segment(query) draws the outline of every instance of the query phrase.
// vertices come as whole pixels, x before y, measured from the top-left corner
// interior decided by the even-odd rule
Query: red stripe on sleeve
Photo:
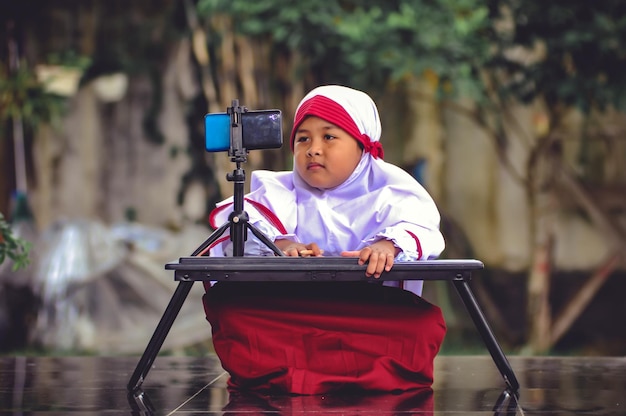
[[[256,208],[271,224],[283,234],[287,234],[288,233],[286,229],[278,217],[268,208],[259,202],[248,199],[244,199]]]
[[[280,220],[269,208],[258,202],[246,198],[245,200],[257,209],[270,223],[273,226],[282,234],[286,234],[288,233],[286,229]],[[233,205],[233,203],[229,203],[216,208],[209,214],[209,222],[211,226],[216,230],[222,224],[216,224],[216,219],[217,215],[221,213],[225,209]]]
[[[421,258],[423,254],[421,244],[419,238],[413,233],[411,231],[405,230],[415,241],[418,255],[418,259],[420,259]]]

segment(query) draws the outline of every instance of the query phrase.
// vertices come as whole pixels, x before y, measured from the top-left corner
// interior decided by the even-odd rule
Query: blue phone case
[[[207,152],[212,152],[227,151],[230,147],[230,115],[226,113],[211,113],[205,115],[204,119],[205,123],[205,147]]]

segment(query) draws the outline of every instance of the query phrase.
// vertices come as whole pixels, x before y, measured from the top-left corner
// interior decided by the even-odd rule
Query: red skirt
[[[322,394],[340,391],[363,390],[385,392],[396,392],[430,387],[433,381],[433,362],[445,335],[446,326],[440,309],[410,292],[397,288],[362,282],[262,282],[256,283],[220,282],[211,287],[207,286],[203,301],[207,319],[211,323],[214,347],[223,367],[229,374],[229,387],[269,393]]]

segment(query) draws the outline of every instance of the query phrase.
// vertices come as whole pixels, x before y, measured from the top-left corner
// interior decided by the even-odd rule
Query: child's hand
[[[362,249],[359,251],[345,251],[341,253],[342,256],[349,257],[359,257],[358,264],[362,265],[368,262],[365,275],[369,277],[373,275],[375,278],[379,278],[383,271],[390,271],[393,265],[395,257],[399,251],[391,241],[387,240],[379,240],[371,245]]]
[[[281,249],[286,256],[303,257],[309,257],[313,256],[318,257],[322,256],[323,250],[319,248],[316,243],[312,243],[306,244],[298,243],[288,240],[279,240],[275,242],[275,243],[278,248]]]

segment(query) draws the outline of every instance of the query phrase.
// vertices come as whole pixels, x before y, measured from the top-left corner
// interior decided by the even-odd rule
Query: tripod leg
[[[284,254],[266,235],[256,228],[252,223],[246,222],[247,227],[251,230],[254,235],[260,240],[278,256],[284,256]]]
[[[149,342],[128,383],[127,388],[130,391],[135,391],[140,388],[162,346],[165,339],[184,302],[188,295],[194,282],[192,281],[180,281],[178,286],[167,307]]]
[[[472,293],[467,280],[463,279],[453,280],[455,286],[477,329],[482,337],[484,342],[505,382],[512,392],[517,392],[519,388],[519,383],[507,359],[495,337],[475,298]]]
[[[196,256],[200,254],[223,234],[231,225],[227,222],[214,231],[190,256]]]

